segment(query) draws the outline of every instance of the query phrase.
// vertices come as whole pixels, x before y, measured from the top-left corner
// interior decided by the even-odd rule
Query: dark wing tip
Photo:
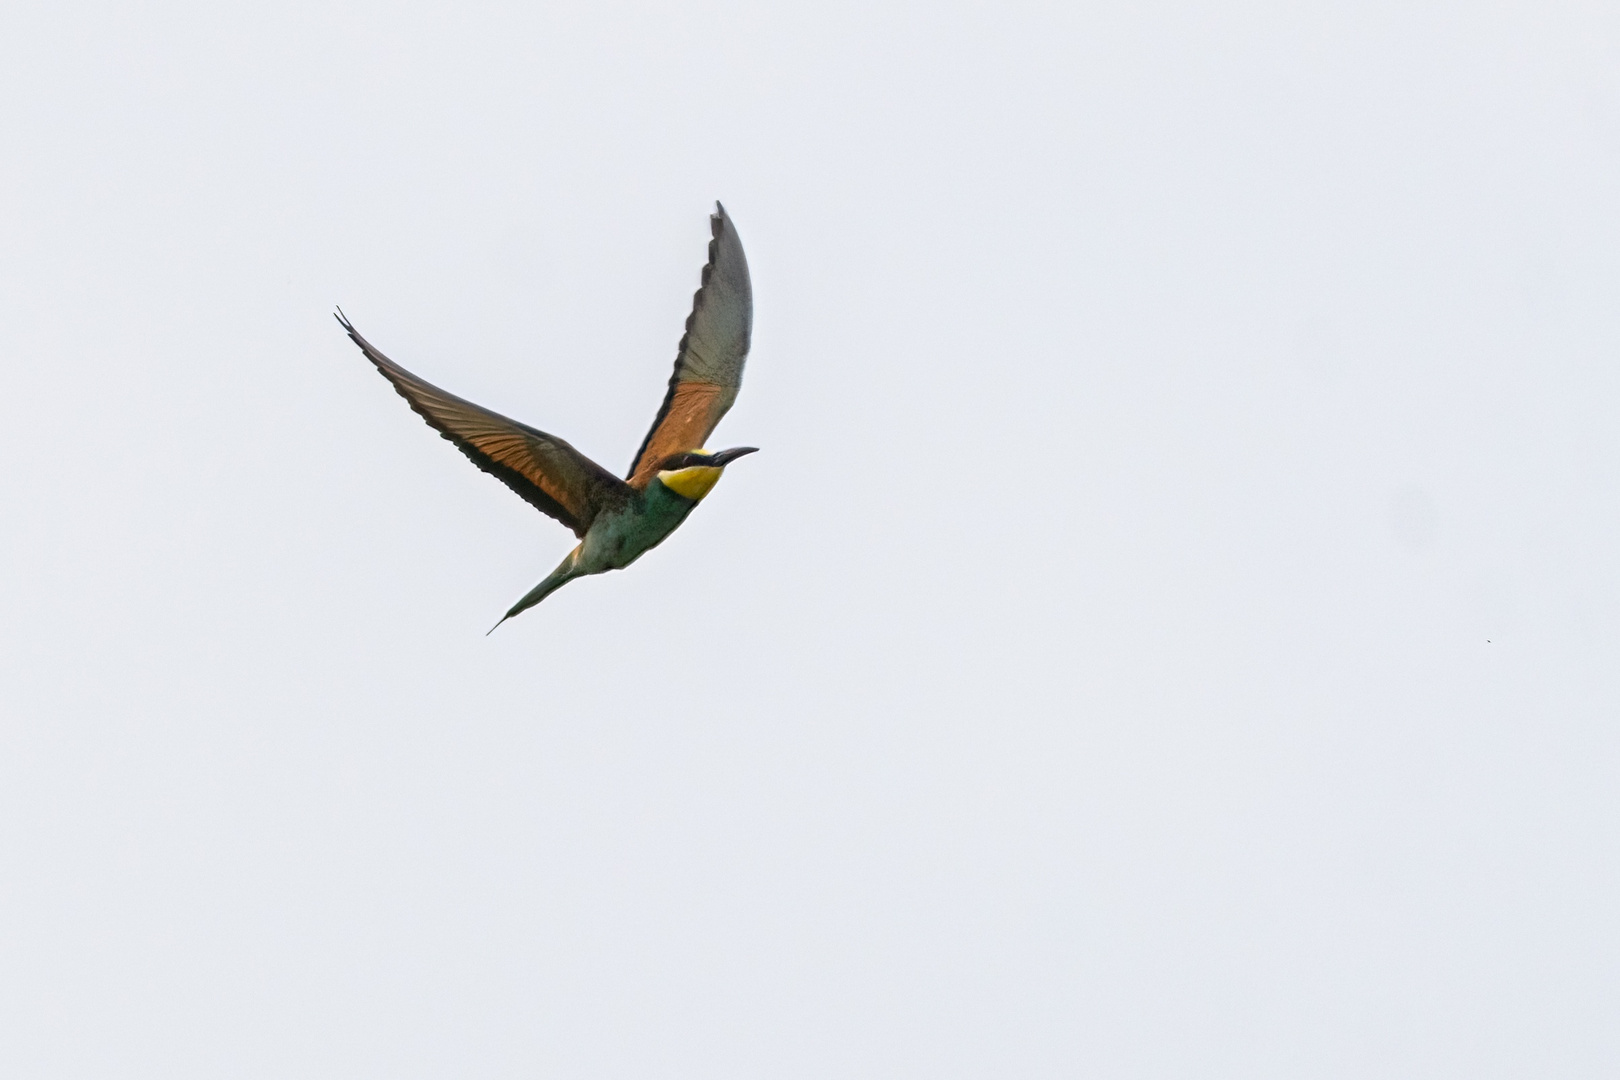
[[[354,343],[359,347],[369,356],[375,352],[374,348],[362,337],[340,307],[335,307],[334,317]]]
[[[393,376],[388,373],[388,369],[397,367],[389,358],[384,355],[360,334],[341,309],[337,307],[334,316],[353,342],[371,362],[381,370],[393,382]],[[410,400],[402,389],[401,394]]]

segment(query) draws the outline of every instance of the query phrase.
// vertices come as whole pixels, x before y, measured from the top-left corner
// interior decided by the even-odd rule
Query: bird
[[[532,506],[571,529],[580,540],[555,569],[515,603],[489,632],[535,605],[572,580],[626,567],[667,538],[709,493],[730,463],[759,449],[748,445],[712,452],[703,446],[736,399],[752,339],[752,285],[741,241],[723,206],[719,202],[710,218],[711,234],[707,257],[663,401],[623,480],[561,439],[441,390],[395,363],[362,336],[339,307],[334,316],[360,350],[417,414],[482,470],[495,476]]]

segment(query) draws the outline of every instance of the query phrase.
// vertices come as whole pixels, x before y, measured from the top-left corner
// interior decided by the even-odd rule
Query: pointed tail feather
[[[486,634],[486,637],[507,620],[536,605],[557,589],[581,574],[576,570],[580,548],[576,547],[555,570],[520,599]]]

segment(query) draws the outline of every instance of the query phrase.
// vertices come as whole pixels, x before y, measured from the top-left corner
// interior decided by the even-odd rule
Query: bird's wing
[[[632,488],[645,489],[661,462],[673,453],[700,448],[737,397],[750,344],[752,317],[751,283],[745,255],[734,225],[718,202],[711,218],[712,237],[707,262],[682,339],[666,397],[638,453],[627,478]]]
[[[340,311],[337,320],[369,359],[413,409],[480,468],[498,478],[533,506],[566,525],[582,538],[602,506],[631,497],[629,486],[574,449],[565,441],[485,409],[435,387],[397,365],[364,339]]]

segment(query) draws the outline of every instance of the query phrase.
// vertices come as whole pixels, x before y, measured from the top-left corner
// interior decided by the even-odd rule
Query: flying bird
[[[339,309],[335,316],[349,336],[414,411],[481,469],[495,476],[538,510],[570,528],[581,540],[556,569],[514,604],[496,626],[530,608],[573,579],[626,567],[673,532],[715,485],[728,463],[758,449],[741,447],[712,452],[702,446],[737,397],[750,344],[752,317],[751,285],[747,264],[736,229],[721,204],[715,203],[708,256],[662,406],[623,481],[561,439],[445,392],[399,366],[368,342]]]

